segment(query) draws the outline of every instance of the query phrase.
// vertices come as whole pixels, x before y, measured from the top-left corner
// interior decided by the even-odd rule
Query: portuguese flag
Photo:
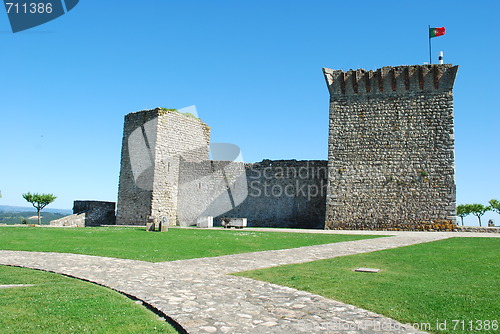
[[[435,28],[429,28],[429,38],[438,37],[443,35],[447,32],[446,31],[445,27],[439,27]]]

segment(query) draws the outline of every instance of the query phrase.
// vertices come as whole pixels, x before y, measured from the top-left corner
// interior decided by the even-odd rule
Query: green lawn
[[[1,334],[20,333],[40,334],[53,333],[107,333],[111,334],[122,333],[177,333],[177,331],[167,323],[158,319],[157,315],[115,291],[86,282],[56,274],[21,268],[0,266],[0,285],[21,284],[31,284],[35,286],[0,289],[0,330]]]
[[[306,263],[246,272],[237,274],[243,276],[304,290],[379,313],[404,323],[430,323],[433,332],[442,333],[453,333],[474,332],[469,330],[471,325],[473,329],[483,326],[481,333],[500,333],[500,329],[494,330],[500,320],[500,238],[453,238],[430,243]],[[383,269],[378,273],[359,273],[352,270],[359,267],[366,267]],[[447,330],[436,331],[436,322],[445,323]]]
[[[82,228],[17,227],[0,227],[0,250],[11,250],[57,252],[83,254],[132,259],[155,262],[216,256],[249,252],[282,249],[371,238],[378,236],[298,233],[274,232],[253,232],[242,230],[205,230],[172,228],[167,232],[146,232],[144,228],[106,227]]]

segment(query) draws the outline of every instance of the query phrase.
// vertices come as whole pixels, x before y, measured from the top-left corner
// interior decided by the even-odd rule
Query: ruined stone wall
[[[65,227],[85,227],[90,226],[111,225],[115,224],[115,202],[93,201],[84,201],[78,200],[74,201],[73,214],[50,222],[50,226]]]
[[[326,228],[387,229],[429,229],[431,222],[433,230],[450,228],[450,220],[454,222],[455,208],[454,132],[452,87],[458,67],[449,65],[385,67],[376,71],[352,70],[347,72],[323,69],[330,93],[330,114],[328,156],[328,192],[326,202]]]
[[[303,228],[324,228],[325,203],[327,179],[327,161],[307,161],[285,160],[275,161],[265,160],[259,163],[252,164],[247,174],[248,184],[248,195],[247,200],[234,210],[220,217],[247,217],[249,226]]]
[[[188,226],[195,225],[198,218],[210,216],[215,217],[231,210],[242,203],[246,198],[248,194],[246,172],[246,168],[247,164],[241,162],[223,161],[214,161],[190,162],[182,159],[180,166],[178,202],[178,217],[179,225],[184,226]]]
[[[74,201],[73,212],[75,214],[86,213],[85,222],[85,226],[111,225],[115,224],[115,202],[95,201],[86,201],[78,200]]]
[[[158,108],[127,114],[125,118],[124,132],[122,146],[121,164],[118,201],[117,225],[144,225],[150,216],[158,218],[166,217],[171,225],[176,225],[176,219],[179,166],[180,157],[190,161],[199,161],[208,159],[208,149],[210,132],[208,127],[198,119],[184,115],[175,110]]]
[[[55,227],[85,227],[86,214],[87,213],[83,212],[82,213],[74,214],[66,216],[56,220],[50,221],[50,226]]]
[[[224,161],[208,161],[200,163],[181,162],[181,172],[179,182],[179,213],[181,225],[185,226],[194,225],[198,216],[215,216],[214,225],[220,225],[220,218],[247,218],[249,226],[312,228],[324,228],[325,204],[327,177],[327,161],[305,161],[287,160],[275,161],[265,160],[259,163],[249,164]]]

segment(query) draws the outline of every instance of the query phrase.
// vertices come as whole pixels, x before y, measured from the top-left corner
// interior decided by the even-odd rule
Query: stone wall
[[[215,161],[207,160],[200,162],[191,162],[182,160],[180,165],[178,203],[178,217],[179,225],[184,226],[188,226],[195,225],[198,218],[210,216],[215,217],[231,210],[242,203],[246,199],[248,192],[246,173],[247,164],[241,162],[223,161]]]
[[[312,228],[324,228],[325,204],[327,177],[327,161],[305,161],[287,160],[275,161],[265,160],[259,163],[249,164],[224,161],[207,161],[199,163],[182,162],[179,183],[179,219],[182,226],[194,225],[198,216],[215,216],[214,225],[219,226],[221,218],[247,218],[249,226]]]
[[[463,226],[459,226],[455,229],[459,232],[472,232],[491,233],[500,233],[500,227],[477,227]]]
[[[152,110],[146,110],[126,115],[123,136],[118,202],[117,225],[144,225],[150,216],[160,219],[166,217],[171,225],[177,224],[177,199],[180,158],[190,161],[202,161],[208,159],[208,153],[210,130],[201,120],[182,114],[175,110],[157,108]]]
[[[73,214],[86,213],[85,222],[85,226],[111,225],[115,224],[115,202],[95,201],[82,201],[78,200],[74,201]]]
[[[54,220],[50,222],[50,226],[57,227],[85,227],[85,223],[86,213],[80,213],[78,214],[74,214],[60,218],[61,219]]]
[[[154,147],[156,144],[156,136],[158,116],[158,111],[142,111],[125,115],[122,147],[117,209],[117,216],[116,221],[117,225],[145,225],[146,221],[151,213],[153,180],[154,156]]]
[[[67,216],[50,222],[50,226],[67,227],[83,227],[90,226],[111,225],[115,224],[115,202],[93,201],[78,201],[74,201],[73,211],[73,215]]]
[[[324,73],[330,93],[330,115],[328,153],[328,193],[326,201],[326,227],[333,229],[339,228],[356,229],[432,229],[451,229],[455,220],[455,187],[453,101],[452,89],[458,66],[447,65],[435,65],[386,67],[376,71],[352,70],[347,72],[324,69]]]
[[[167,217],[169,225],[179,225],[177,213],[178,199],[179,173],[183,171],[180,168],[180,160],[191,162],[198,162],[207,161],[209,156],[210,128],[199,119],[187,116],[180,113],[171,111],[169,112],[163,112],[158,119],[158,133],[155,156],[155,169],[153,191],[153,198],[151,215],[158,218],[163,217]]]

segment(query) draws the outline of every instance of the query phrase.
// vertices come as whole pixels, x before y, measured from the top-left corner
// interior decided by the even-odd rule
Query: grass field
[[[82,254],[131,259],[153,262],[157,262],[204,257],[208,257],[257,251],[281,249],[371,238],[377,236],[355,235],[336,235],[275,232],[253,232],[230,230],[202,230],[173,228],[166,232],[146,232],[144,227],[140,228],[110,227],[80,228],[19,227],[0,227],[0,250],[12,250],[54,252]]]
[[[177,331],[167,323],[158,319],[157,315],[116,292],[90,283],[60,275],[22,268],[0,266],[0,285],[21,284],[31,284],[35,286],[0,289],[0,330],[1,334],[28,333],[32,334],[61,333],[107,333],[111,334],[124,333],[177,333]]]
[[[500,333],[498,326],[500,315],[500,238],[454,238],[430,243],[306,263],[246,272],[237,274],[243,276],[304,290],[350,304],[384,315],[404,323],[430,324],[432,331],[438,333],[455,333],[474,332],[476,328],[478,333]],[[383,269],[378,273],[359,273],[352,270],[359,267],[366,267]],[[440,322],[442,329],[446,320],[446,330],[436,330],[436,324]]]

